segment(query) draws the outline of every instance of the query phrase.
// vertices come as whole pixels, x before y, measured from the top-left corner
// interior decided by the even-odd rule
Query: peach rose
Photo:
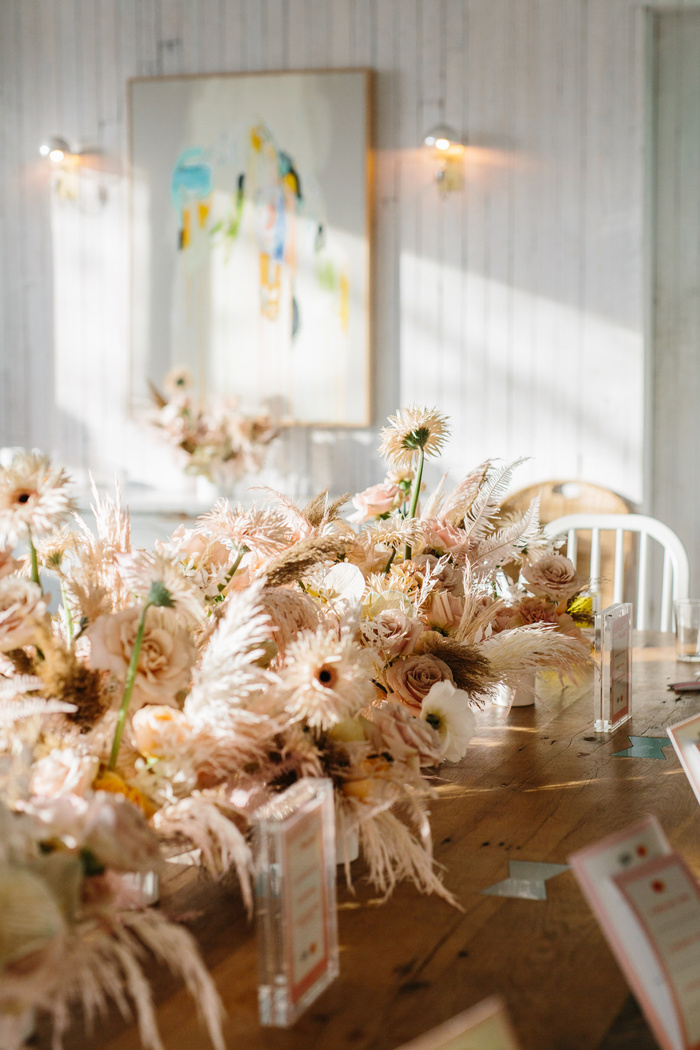
[[[535,596],[549,598],[557,602],[569,599],[584,589],[588,582],[586,577],[577,573],[573,563],[567,558],[560,554],[550,554],[531,564],[522,572],[522,577],[527,587]]]
[[[448,632],[459,624],[464,610],[464,600],[456,597],[448,591],[440,591],[434,590],[431,596],[430,605],[426,615],[426,621],[431,628],[443,632]]]
[[[381,752],[388,751],[396,761],[402,761],[413,767],[430,766],[437,764],[442,756],[442,744],[432,728],[413,716],[404,704],[386,702],[370,710],[368,730],[374,746]]]
[[[84,797],[91,787],[99,769],[99,758],[92,756],[80,755],[70,748],[52,750],[48,755],[36,762],[32,768],[30,783],[30,792],[34,795],[53,797],[66,794],[72,794]]]
[[[361,523],[379,515],[390,512],[393,508],[400,489],[398,485],[388,481],[384,481],[368,488],[362,492],[357,494],[353,498],[353,503],[357,509],[356,513],[348,517],[348,521],[355,523]]]
[[[429,518],[421,521],[421,527],[425,543],[428,548],[443,553],[455,553],[462,552],[468,545],[468,540],[464,531],[438,518]]]
[[[146,626],[138,662],[131,703],[133,711],[147,703],[177,706],[177,694],[188,686],[195,657],[194,646],[187,632],[180,624],[174,611],[168,608],[150,607],[146,615]],[[98,617],[86,633],[91,643],[90,667],[108,670],[118,678],[125,680],[136,637],[140,613],[139,607],[131,607],[123,611]]]
[[[6,652],[32,643],[36,633],[37,620],[43,617],[46,611],[46,607],[40,587],[31,581],[11,576],[0,579],[0,651]]]
[[[434,684],[443,681],[453,682],[453,675],[451,669],[445,662],[431,654],[426,653],[398,660],[385,671],[386,683],[393,695],[386,698],[390,700],[395,698],[405,703],[419,713],[422,702]]]
[[[192,736],[193,730],[185,715],[180,711],[169,706],[157,705],[147,705],[136,712],[133,717],[133,730],[136,746],[142,754],[159,758],[173,757],[185,747]]]

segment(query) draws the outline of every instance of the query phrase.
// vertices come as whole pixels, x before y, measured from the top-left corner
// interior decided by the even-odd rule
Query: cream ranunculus
[[[71,748],[60,749],[56,748],[33,765],[31,775],[30,790],[33,795],[52,797],[68,794],[84,796],[90,789],[99,769],[99,759],[94,756],[80,755]]]
[[[6,652],[32,643],[36,635],[37,621],[45,615],[46,607],[40,587],[33,582],[12,576],[0,579],[0,651]]]
[[[444,681],[453,682],[453,675],[451,669],[444,661],[430,654],[422,654],[395,661],[385,672],[386,683],[392,695],[388,699],[398,699],[419,712],[423,701],[435,684]]]
[[[589,583],[585,576],[578,574],[572,562],[564,556],[559,554],[550,554],[531,564],[522,572],[522,578],[529,591],[537,597],[547,597],[558,602],[569,599],[580,592]]]
[[[192,736],[193,730],[186,716],[180,711],[171,707],[160,705],[147,705],[135,713],[133,719],[133,732],[137,748],[142,754],[159,758],[173,758],[185,747]]]
[[[146,624],[131,701],[131,709],[135,710],[144,704],[162,704],[177,707],[177,693],[187,688],[195,658],[194,646],[185,628],[181,626],[174,611],[168,608],[150,607],[146,615]],[[139,607],[131,607],[123,611],[98,617],[87,633],[91,643],[90,664],[93,668],[108,670],[121,680],[125,679],[136,637],[140,612]]]
[[[390,512],[395,505],[396,499],[400,492],[399,486],[392,482],[386,481],[376,484],[357,494],[353,498],[353,502],[357,510],[353,515],[349,516],[348,520],[354,523],[361,523],[381,514]]]
[[[448,761],[459,761],[464,755],[474,732],[476,722],[475,717],[469,706],[469,698],[467,693],[454,687],[450,682],[444,681],[433,686],[423,702],[420,717],[426,720],[438,734],[442,744],[442,759]]]

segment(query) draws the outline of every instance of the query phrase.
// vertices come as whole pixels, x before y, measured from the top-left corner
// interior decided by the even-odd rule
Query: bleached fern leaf
[[[57,713],[72,713],[78,710],[76,705],[56,700],[46,700],[42,698],[30,698],[19,700],[9,700],[0,697],[0,725],[9,724],[37,715],[47,715]]]
[[[465,533],[474,540],[482,539],[487,533],[490,527],[491,518],[497,513],[509,486],[514,470],[527,458],[521,458],[507,465],[489,470],[465,518],[464,525]]]
[[[514,522],[492,533],[479,543],[474,551],[469,553],[469,559],[477,577],[489,574],[494,569],[510,561],[517,560],[522,550],[537,537],[539,530],[539,495],[530,504],[527,511]]]

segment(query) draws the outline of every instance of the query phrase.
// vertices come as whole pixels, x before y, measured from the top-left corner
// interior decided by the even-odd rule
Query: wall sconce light
[[[75,156],[74,152],[64,138],[58,136],[54,136],[47,142],[42,144],[39,148],[39,152],[41,156],[46,157],[54,163],[58,164],[67,159],[71,159]]]
[[[426,133],[423,142],[424,147],[432,152],[436,166],[435,179],[442,194],[461,189],[463,184],[463,160],[465,147],[456,131],[447,124],[439,124]]]

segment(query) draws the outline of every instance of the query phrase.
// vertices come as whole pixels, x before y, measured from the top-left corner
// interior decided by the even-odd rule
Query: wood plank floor
[[[179,873],[168,884],[162,905],[170,911],[200,912],[192,923],[227,1009],[226,1043],[241,1050],[392,1050],[494,992],[504,997],[524,1050],[645,1050],[656,1045],[570,871],[547,882],[548,899],[543,902],[482,895],[485,888],[507,877],[509,859],[565,863],[569,854],[651,812],[657,815],[670,840],[697,872],[700,868],[697,803],[671,747],[663,760],[616,758],[613,754],[628,746],[627,734],[665,736],[666,727],[697,711],[700,699],[677,699],[666,688],[669,681],[688,677],[688,669],[676,664],[668,638],[645,636],[635,651],[633,722],[609,737],[593,731],[590,689],[572,689],[509,713],[491,706],[480,715],[476,736],[461,764],[442,768],[436,776],[432,820],[436,857],[445,868],[445,883],[461,902],[462,912],[405,884],[383,904],[362,881],[362,864],[357,861],[355,893],[339,886],[341,976],[289,1032],[262,1028],[257,1023],[255,937],[233,888],[212,887],[189,872]],[[166,1050],[190,1050],[208,1045],[188,996],[168,980],[156,978],[160,1023]],[[137,1050],[137,1032],[109,1018],[95,1036],[73,1033],[69,1050]]]

